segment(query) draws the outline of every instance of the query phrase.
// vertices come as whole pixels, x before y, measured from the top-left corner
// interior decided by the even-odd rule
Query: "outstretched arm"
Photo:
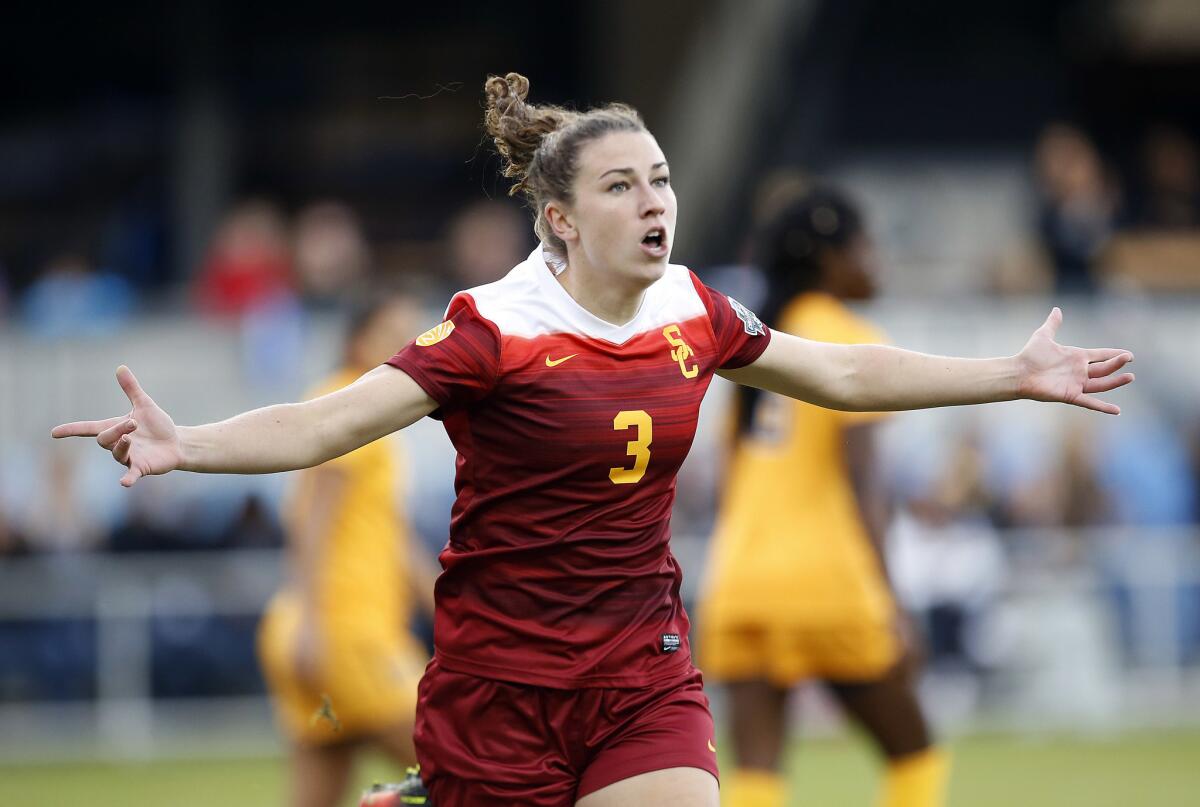
[[[1133,382],[1134,374],[1117,372],[1134,359],[1129,350],[1111,348],[1087,349],[1061,345],[1053,340],[1063,316],[1056,306],[1042,326],[1036,330],[1019,354],[1003,358],[973,359],[936,356],[879,345],[846,345],[817,342],[775,331],[764,353],[747,367],[721,372],[727,379],[834,409],[856,411],[891,411],[1025,399],[1062,402],[1110,414],[1120,414],[1119,406],[1094,396]]]
[[[221,422],[181,428],[143,390],[127,366],[117,370],[117,379],[133,407],[129,414],[100,421],[81,421],[60,425],[51,430],[54,438],[81,436],[92,437],[128,469],[120,483],[128,488],[140,477],[177,470],[211,473],[270,473],[314,466],[361,446],[412,423],[434,410],[437,405],[409,375],[391,366],[380,366],[343,389],[302,403],[280,404],[253,410]]]

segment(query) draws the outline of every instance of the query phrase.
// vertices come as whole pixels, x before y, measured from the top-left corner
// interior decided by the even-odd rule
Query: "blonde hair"
[[[544,245],[563,259],[566,255],[565,244],[554,234],[545,217],[545,204],[553,199],[569,204],[573,201],[572,185],[578,170],[578,154],[583,145],[608,133],[647,131],[638,112],[626,104],[614,103],[580,112],[553,105],[534,105],[527,103],[529,80],[519,73],[508,73],[505,77],[490,76],[484,84],[486,99],[485,126],[504,162],[504,175],[515,180],[509,191],[510,195],[522,194],[533,209],[535,233]]]

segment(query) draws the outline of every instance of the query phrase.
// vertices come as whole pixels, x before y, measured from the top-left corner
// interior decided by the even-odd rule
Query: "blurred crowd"
[[[345,203],[329,200],[306,205],[290,216],[278,205],[259,197],[234,204],[221,221],[192,280],[178,291],[177,305],[156,297],[157,283],[139,287],[133,275],[100,265],[82,249],[67,250],[50,258],[33,281],[14,295],[8,332],[36,340],[80,340],[118,332],[143,316],[192,315],[238,329],[248,336],[248,353],[278,356],[280,351],[268,349],[297,331],[309,317],[342,316],[371,296],[386,293],[404,294],[428,310],[432,325],[453,291],[491,281],[525,258],[532,245],[532,233],[523,211],[506,201],[484,200],[469,204],[450,219],[443,232],[421,250],[432,262],[414,271],[380,262],[358,215]],[[213,517],[212,502],[176,501],[133,491],[118,517],[96,518],[113,510],[87,493],[93,484],[67,447],[38,442],[27,447],[37,458],[30,466],[43,469],[36,483],[20,485],[0,474],[0,555],[87,549],[126,551],[279,546],[281,539],[270,508],[257,493],[232,507],[216,507],[223,517]],[[259,382],[274,370],[270,363],[251,361],[246,374]],[[288,361],[304,361],[296,352],[282,351]]]
[[[299,308],[311,312],[339,310],[384,286],[403,286],[431,301],[500,275],[526,254],[532,238],[523,213],[514,204],[490,199],[472,203],[453,216],[444,230],[416,249],[422,262],[379,259],[376,252],[403,252],[406,245],[384,244],[376,251],[359,215],[345,202],[324,199],[304,206],[290,215],[270,199],[258,197],[241,200],[223,215],[199,265],[188,279],[176,282],[163,262],[156,271],[146,271],[131,254],[160,253],[153,226],[138,234],[146,243],[119,251],[72,244],[49,256],[22,288],[10,288],[0,262],[0,323],[39,339],[77,339],[117,331],[140,314],[194,314],[231,322],[266,310]],[[122,234],[105,230],[94,240],[107,245]]]
[[[897,437],[889,455],[895,512],[890,548],[898,589],[923,624],[930,665],[985,678],[1017,639],[996,615],[1007,591],[1031,569],[1063,574],[1085,567],[1106,582],[1126,664],[1156,661],[1136,633],[1137,607],[1121,568],[1142,548],[1131,538],[1089,547],[1084,530],[1109,527],[1168,527],[1200,524],[1200,409],[1159,411],[1102,434],[1089,418],[1067,418],[1052,434],[1023,433],[967,419],[940,439],[937,452],[919,451]],[[241,199],[226,211],[208,244],[202,261],[186,279],[165,280],[135,256],[163,256],[160,229],[115,223],[96,243],[124,245],[119,249],[70,244],[47,258],[22,287],[8,286],[0,263],[0,331],[34,340],[79,340],[114,334],[146,317],[182,313],[242,329],[268,346],[301,327],[309,317],[338,316],[365,296],[402,288],[436,318],[452,292],[499,278],[534,245],[527,214],[507,201],[484,200],[468,204],[420,246],[380,243],[351,204],[326,199],[288,210],[264,197]],[[1084,129],[1057,121],[1046,126],[1031,145],[1028,178],[1037,207],[1027,210],[1027,242],[997,262],[995,292],[1103,295],[1139,288],[1151,293],[1200,289],[1200,150],[1192,133],[1166,125],[1150,128],[1131,160],[1108,159]],[[189,497],[176,486],[138,485],[119,508],[94,492],[99,484],[111,485],[111,467],[77,464],[76,455],[40,438],[26,446],[31,479],[0,473],[0,558],[97,550],[116,553],[280,547],[284,541],[274,500],[261,491]],[[95,660],[94,626],[68,621],[40,625],[0,620],[0,697],[88,697],[94,682],[70,671]],[[183,647],[208,647],[207,659],[231,659],[242,677],[233,689],[258,687],[247,644],[253,625],[182,627],[165,619],[156,628],[156,653],[181,661],[155,688],[158,694],[196,694],[229,677],[205,669]],[[1182,583],[1175,587],[1179,618],[1168,644],[1174,662],[1200,664],[1200,584]],[[702,484],[680,484],[676,533],[703,533],[711,516],[713,478]],[[426,541],[435,547],[444,538],[449,482],[443,495],[429,497],[428,513],[418,505],[412,515]],[[1041,544],[1027,536],[1048,528],[1067,538]]]
[[[1039,134],[1032,150],[1032,174],[1038,200],[1028,249],[1018,251],[1002,264],[996,282],[1000,290],[1015,292],[1052,291],[1060,293],[1091,294],[1103,289],[1118,290],[1133,288],[1157,292],[1200,290],[1200,147],[1190,131],[1163,123],[1149,127],[1140,143],[1119,158],[1108,158],[1084,128],[1062,121],[1050,123]]]

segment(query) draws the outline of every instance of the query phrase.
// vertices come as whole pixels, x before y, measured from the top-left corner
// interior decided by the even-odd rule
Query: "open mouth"
[[[642,239],[641,244],[643,250],[652,255],[657,256],[666,254],[667,248],[667,242],[665,229],[661,227],[655,227],[648,231]]]

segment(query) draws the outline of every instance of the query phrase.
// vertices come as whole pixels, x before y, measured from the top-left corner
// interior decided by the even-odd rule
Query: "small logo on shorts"
[[[708,750],[714,753],[717,753],[717,749],[710,738],[707,743]]]
[[[662,651],[666,653],[672,653],[678,651],[681,645],[681,637],[679,634],[670,633],[662,635]]]

